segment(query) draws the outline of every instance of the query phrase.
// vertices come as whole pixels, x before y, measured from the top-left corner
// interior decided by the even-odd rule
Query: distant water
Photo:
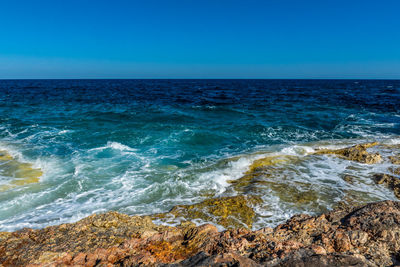
[[[375,185],[369,177],[372,172],[388,167],[384,164],[373,166],[345,161],[329,156],[322,156],[282,167],[274,179],[275,187],[265,187],[257,191],[235,192],[227,181],[241,177],[255,159],[268,155],[294,155],[300,158],[320,147],[340,147],[375,140],[390,144],[400,144],[400,81],[354,80],[15,80],[2,80],[0,84],[0,150],[12,157],[14,161],[6,165],[0,160],[0,217],[0,231],[9,231],[29,227],[37,228],[67,222],[73,222],[90,214],[114,210],[129,214],[149,214],[167,211],[175,205],[196,203],[210,196],[262,193],[264,204],[257,207],[256,227],[278,224],[297,212],[317,213],[330,208],[338,201],[349,197],[361,202],[382,199],[394,199],[393,193],[382,186]],[[13,185],[14,171],[26,172],[39,170],[43,172],[38,182]],[[314,196],[299,204],[288,196],[293,192],[313,192]],[[350,184],[341,178],[346,174],[357,176],[357,180]]]

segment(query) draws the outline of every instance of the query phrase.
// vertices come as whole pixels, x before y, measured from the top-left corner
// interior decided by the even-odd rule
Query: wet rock
[[[380,143],[376,142],[372,142],[374,143],[369,143],[356,145],[354,146],[341,149],[334,150],[328,149],[323,149],[313,153],[318,155],[325,154],[332,154],[344,159],[360,162],[360,163],[373,164],[378,163],[382,161],[382,156],[378,153],[368,153],[367,149],[378,145]]]
[[[257,194],[260,186],[267,185],[268,187],[268,179],[278,172],[281,172],[284,168],[282,167],[289,163],[294,163],[292,162],[298,159],[298,158],[294,156],[284,155],[277,155],[273,156],[269,156],[256,160],[250,165],[248,170],[243,176],[238,179],[234,180],[230,180],[227,182],[231,184],[236,192],[245,193],[243,192]]]
[[[11,178],[8,184],[0,185],[0,192],[14,188],[14,187],[39,182],[39,177],[43,175],[43,172],[39,169],[33,168],[32,164],[28,163],[21,162],[16,159],[10,155],[7,151],[0,150],[0,175]]]
[[[396,156],[389,156],[389,160],[390,160],[392,164],[400,165],[400,156],[398,155]]]
[[[271,173],[263,172],[265,173],[250,173],[246,174],[238,179],[234,180],[228,180],[228,183],[230,183],[235,191],[241,193],[258,193],[259,190],[261,186],[266,185],[268,183],[266,179],[271,176]]]
[[[400,144],[380,144],[380,146],[387,148],[391,150],[396,149],[400,149]]]
[[[251,229],[255,213],[252,206],[257,203],[261,203],[261,199],[257,196],[247,196],[239,195],[241,196],[228,197],[212,198],[196,204],[190,205],[178,205],[172,208],[169,212],[161,214],[152,215],[152,219],[169,220],[181,217],[187,220],[200,219],[207,221],[214,222],[227,228],[247,227]]]
[[[281,201],[289,203],[294,206],[308,205],[313,207],[317,206],[318,192],[313,189],[315,187],[311,183],[307,183],[298,181],[293,181],[287,182],[288,177],[285,177],[285,172],[288,164],[300,161],[299,157],[287,155],[279,155],[275,156],[269,156],[254,161],[250,166],[248,171],[241,177],[237,179],[228,181],[235,192],[242,194],[263,194],[267,191],[278,197]]]
[[[354,181],[358,179],[356,178],[358,177],[351,175],[346,174],[342,176],[342,179],[345,181],[350,184],[354,184]]]
[[[376,184],[383,184],[385,185],[392,190],[397,198],[400,198],[400,179],[394,176],[387,174],[380,173],[378,174],[374,174],[373,178]]]
[[[390,172],[396,175],[400,175],[400,167],[394,168],[396,167],[390,167],[389,170]]]
[[[274,166],[279,164],[288,163],[292,162],[297,159],[297,157],[288,155],[279,155],[275,156],[270,156],[266,157],[256,160],[250,165],[249,169],[246,173],[246,174],[250,174],[268,167],[269,166]]]
[[[176,227],[157,226],[152,223],[148,217],[132,217],[113,212],[88,217],[76,223],[49,227],[38,230],[26,229],[3,235],[0,244],[0,265],[7,266],[99,266],[141,266],[145,265],[156,266],[391,266],[400,264],[400,202],[384,201],[357,207],[345,206],[318,216],[300,215],[294,216],[284,224],[279,225],[273,229],[267,228],[256,231],[240,228],[218,232],[216,227],[209,224],[198,226],[188,222]]]

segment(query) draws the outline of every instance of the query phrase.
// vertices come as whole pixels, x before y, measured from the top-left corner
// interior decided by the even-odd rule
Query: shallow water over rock
[[[396,198],[392,190],[384,185],[379,185],[371,178],[376,172],[397,176],[397,168],[388,157],[397,157],[400,141],[400,81],[279,80],[32,80],[0,82],[0,150],[5,151],[14,159],[7,162],[11,172],[0,177],[0,229],[9,231],[27,227],[36,228],[79,220],[92,214],[111,210],[133,215],[168,213],[175,206],[190,206],[212,199],[256,195],[262,197],[262,204],[251,205],[254,213],[252,228],[277,225],[297,213],[317,214],[332,208],[340,202],[364,202]],[[348,160],[338,156],[338,150],[356,145],[378,141],[380,145],[365,149],[371,157],[362,152],[348,155],[362,160]],[[382,161],[378,164],[366,164],[375,160],[374,153],[380,153]],[[314,154],[321,150],[336,151],[335,154]],[[212,214],[205,221],[218,223]]]
[[[39,182],[39,178],[44,174],[40,169],[34,167],[29,163],[24,163],[19,161],[13,157],[5,150],[0,150],[0,175],[2,176],[2,180],[0,186],[0,191],[3,191],[11,189],[15,187]]]

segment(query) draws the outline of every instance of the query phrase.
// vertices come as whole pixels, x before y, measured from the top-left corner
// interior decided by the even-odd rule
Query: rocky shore
[[[0,266],[192,266],[393,266],[400,265],[400,202],[392,201],[384,201],[360,205],[339,202],[334,210],[315,216],[300,214],[273,228],[263,228],[255,231],[251,230],[255,212],[252,206],[262,201],[252,186],[262,183],[267,183],[277,169],[270,167],[279,162],[297,160],[289,157],[270,157],[255,161],[243,177],[230,182],[237,192],[245,192],[251,194],[211,198],[197,204],[176,206],[168,212],[149,216],[130,216],[115,212],[93,215],[74,223],[47,227],[43,229],[24,229],[13,232],[0,232]],[[399,169],[400,159],[398,154],[385,159],[378,153],[371,153],[366,150],[379,143],[369,143],[336,150],[319,150],[313,155],[331,155],[365,164],[378,164],[384,160],[390,161],[392,165],[387,173],[375,173],[371,177],[375,183],[384,185],[393,191],[396,196],[400,197]],[[287,192],[288,196],[299,202],[312,200],[313,195],[292,190]],[[185,218],[179,226],[156,225],[154,221],[168,222],[171,218]],[[220,231],[213,224],[205,224],[198,226],[191,221],[199,218],[223,226],[228,230]]]
[[[154,225],[149,217],[129,216],[115,212],[90,216],[76,223],[53,226],[38,230],[24,229],[11,233],[2,233],[0,237],[0,261],[3,266],[136,266],[144,265],[159,266],[391,266],[400,264],[400,202],[384,201],[357,207],[345,206],[319,216],[298,215],[275,228],[264,228],[257,231],[251,231],[244,228],[234,229],[219,232],[215,226],[208,224],[197,226],[189,222],[176,227]]]

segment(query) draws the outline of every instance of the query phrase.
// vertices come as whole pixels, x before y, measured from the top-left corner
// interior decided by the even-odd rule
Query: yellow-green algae
[[[14,188],[14,187],[39,182],[39,178],[44,173],[39,169],[33,168],[31,163],[24,163],[17,160],[13,157],[6,151],[0,149],[0,175],[12,178],[12,180],[7,184],[0,186],[0,192]]]
[[[389,160],[390,160],[392,164],[396,165],[400,165],[400,155],[396,155],[398,156],[389,156]]]
[[[241,178],[233,180],[228,180],[228,183],[232,184],[233,188],[238,192],[247,192],[255,190],[257,191],[257,185],[263,184],[267,184],[266,178],[271,177],[276,170],[280,169],[278,165],[281,167],[288,164],[293,162],[299,158],[295,156],[285,155],[275,155],[273,156],[269,156],[256,160],[249,166],[249,170]]]
[[[274,166],[283,163],[289,163],[298,158],[296,156],[286,155],[273,155],[275,156],[270,156],[266,157],[256,160],[250,165],[249,169],[246,173],[246,174],[250,174],[256,171],[264,168],[268,166]]]
[[[348,160],[356,161],[362,163],[373,164],[378,163],[382,161],[381,155],[378,153],[370,153],[366,150],[369,148],[379,145],[379,143],[377,142],[374,142],[370,143],[366,143],[340,149],[322,149],[318,151],[315,152],[316,155],[329,154],[335,155],[341,158]]]
[[[294,181],[290,177],[286,177],[285,173],[289,167],[290,168],[289,164],[296,164],[303,160],[305,160],[309,157],[298,157],[290,155],[275,155],[262,158],[255,161],[249,166],[249,170],[239,179],[227,181],[231,184],[235,192],[242,194],[263,194],[267,191],[276,196],[282,201],[297,206],[302,206],[306,205],[318,209],[320,206],[317,201],[322,195],[314,189],[313,184],[298,181]]]
[[[190,205],[178,205],[174,207],[167,213],[156,214],[151,217],[154,219],[158,219],[162,221],[169,221],[181,217],[187,220],[201,219],[205,221],[210,221],[225,227],[226,228],[233,228],[246,227],[251,228],[255,217],[255,213],[252,207],[254,205],[262,202],[260,197],[251,195],[247,196],[239,195],[240,196],[226,197],[212,198],[196,204]]]

